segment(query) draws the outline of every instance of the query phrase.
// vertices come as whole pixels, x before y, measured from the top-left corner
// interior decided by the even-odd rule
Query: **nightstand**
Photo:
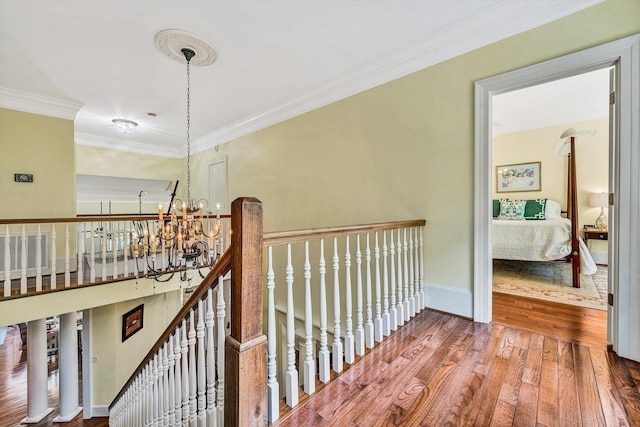
[[[580,231],[583,240],[588,247],[588,240],[608,240],[608,230],[590,229],[584,229]]]

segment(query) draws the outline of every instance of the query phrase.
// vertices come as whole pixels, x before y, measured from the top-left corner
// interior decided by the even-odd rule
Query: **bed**
[[[568,165],[567,188],[567,218],[562,218],[559,202],[543,199],[519,200],[499,199],[493,201],[493,218],[492,235],[493,259],[540,261],[556,260],[565,258],[572,263],[572,287],[580,288],[580,274],[590,275],[596,273],[597,267],[578,231],[577,192],[575,153],[575,142],[577,137],[593,135],[594,131],[581,131],[571,128],[564,132],[554,148],[557,154],[567,155]]]

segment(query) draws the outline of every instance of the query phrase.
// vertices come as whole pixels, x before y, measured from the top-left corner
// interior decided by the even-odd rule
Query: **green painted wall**
[[[197,177],[206,177],[208,165],[223,156],[228,156],[228,178],[229,200],[246,195],[257,196],[264,204],[266,231],[339,225],[418,218],[427,218],[425,249],[425,281],[445,286],[472,290],[473,261],[474,99],[474,81],[489,77],[598,45],[640,32],[640,1],[610,0],[586,10],[428,68],[319,109],[222,145],[218,151],[211,149],[192,157],[192,174]],[[198,197],[206,197],[208,190],[206,178],[195,181],[191,191]]]
[[[70,217],[75,216],[75,173],[74,150],[74,121],[0,108],[0,201],[0,219],[17,218]],[[28,173],[34,175],[34,183],[14,183],[14,173]]]

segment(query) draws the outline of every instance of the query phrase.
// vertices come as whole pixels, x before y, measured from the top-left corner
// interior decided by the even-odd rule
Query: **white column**
[[[54,420],[54,422],[68,422],[77,416],[83,408],[78,405],[78,353],[77,330],[77,317],[76,312],[71,312],[60,315],[59,346],[59,396],[60,402],[59,415]]]
[[[46,330],[45,319],[38,319],[27,323],[27,417],[21,421],[25,424],[34,424],[39,422],[54,410],[48,407],[48,389],[47,380],[48,376],[47,365],[47,359]]]

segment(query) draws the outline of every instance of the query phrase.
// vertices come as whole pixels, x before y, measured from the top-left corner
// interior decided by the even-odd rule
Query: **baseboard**
[[[596,251],[590,250],[591,255],[595,263],[601,265],[608,265],[608,253],[604,251]]]
[[[92,408],[92,417],[107,417],[109,416],[109,412],[108,405],[93,405]]]
[[[425,283],[426,303],[427,307],[433,309],[461,316],[469,318],[473,318],[473,294],[471,291],[448,287],[440,285]]]

